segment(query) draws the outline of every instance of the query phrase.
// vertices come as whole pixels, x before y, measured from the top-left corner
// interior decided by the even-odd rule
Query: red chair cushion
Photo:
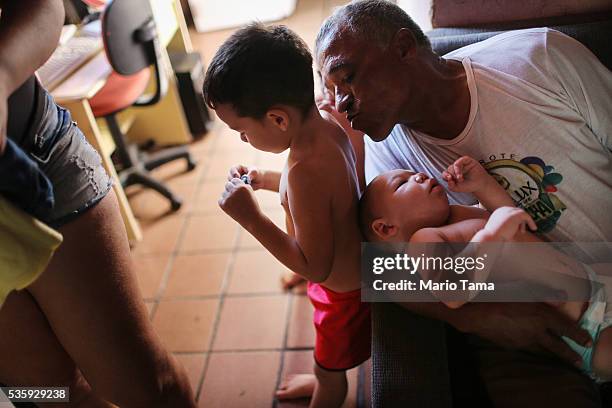
[[[101,117],[121,110],[130,107],[143,93],[148,83],[150,75],[150,70],[146,68],[135,74],[128,76],[121,75],[113,71],[107,80],[106,84],[89,101],[92,110],[95,117]]]

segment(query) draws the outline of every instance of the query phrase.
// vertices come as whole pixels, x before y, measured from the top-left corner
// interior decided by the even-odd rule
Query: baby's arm
[[[439,244],[455,242],[467,242],[474,234],[476,224],[481,227],[481,220],[470,219],[436,228],[424,228],[417,231],[410,239],[410,243],[425,244],[430,244],[434,243]],[[443,282],[447,280],[454,280],[458,275],[453,275],[449,276],[447,271],[425,270],[419,270],[419,274],[423,280],[432,280],[435,282]],[[469,301],[469,299],[461,300],[449,300],[445,291],[441,291],[433,290],[432,292],[446,307],[454,309],[459,308]],[[425,250],[420,244],[418,247],[420,252]],[[455,256],[462,256],[462,254],[458,254]]]
[[[451,191],[473,193],[482,205],[491,213],[500,207],[509,206],[515,207],[515,203],[502,186],[474,159],[468,156],[464,156],[458,159],[443,172],[442,177],[446,180]]]
[[[259,169],[255,167],[249,167],[242,165],[237,165],[230,169],[228,177],[228,182],[235,178],[241,179],[240,178],[246,175],[249,184],[252,186],[253,190],[263,189],[275,192],[279,192],[281,173],[276,171]]]
[[[487,254],[488,258],[484,268],[476,272],[471,273],[467,271],[463,279],[468,279],[474,282],[484,282],[488,278],[490,269],[495,263],[498,256],[498,247],[489,246],[483,247],[478,243],[500,242],[509,241],[514,239],[526,230],[526,225],[533,230],[537,229],[535,223],[527,213],[521,209],[514,207],[502,207],[493,212],[482,228],[483,219],[469,219],[436,228],[425,228],[416,232],[410,239],[410,243],[435,243],[468,242],[474,245],[469,245],[459,253],[451,256],[478,258],[482,252]],[[423,279],[432,279],[440,283],[447,279],[452,280],[458,276],[454,275],[444,275],[445,271],[419,271]],[[448,308],[459,308],[469,301],[469,298],[458,300],[452,300],[444,299],[445,295],[444,290],[439,293],[433,292]],[[468,294],[473,297],[477,292]]]
[[[288,173],[288,201],[295,228],[295,237],[292,237],[281,230],[267,217],[261,212],[254,198],[253,190],[236,177],[226,184],[226,189],[219,203],[222,209],[246,229],[274,256],[289,269],[313,282],[324,282],[331,272],[334,252],[333,243],[332,201],[331,186],[320,182],[324,177],[318,175],[318,169],[311,165],[301,163],[294,166]]]

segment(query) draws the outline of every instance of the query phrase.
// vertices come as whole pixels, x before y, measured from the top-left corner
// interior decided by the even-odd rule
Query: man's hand
[[[442,177],[448,184],[450,191],[458,192],[473,193],[483,189],[489,183],[494,180],[481,165],[474,158],[467,156],[463,156],[458,159],[442,173]]]
[[[506,207],[508,206],[496,209],[489,218],[484,228],[484,232],[489,234],[492,238],[491,241],[507,241],[513,239],[518,232],[525,233],[527,225],[533,231],[537,231],[537,226],[532,218],[524,210],[517,207]]]
[[[232,179],[239,179],[243,176],[246,175],[253,190],[257,190],[265,188],[265,171],[258,169],[255,167],[249,167],[242,165],[236,165],[230,169],[228,176],[228,181],[232,181]]]
[[[592,345],[592,340],[587,332],[579,327],[578,323],[573,321],[553,307],[543,303],[471,303],[456,311],[464,314],[461,319],[461,323],[455,324],[458,329],[465,332],[477,335],[507,349],[518,349],[536,352],[546,352],[557,356],[575,365],[581,364],[581,357],[568,346],[560,336],[567,336],[582,345],[588,347]]]
[[[261,216],[261,212],[254,195],[253,190],[250,185],[245,184],[240,178],[234,178],[226,183],[224,192],[218,202],[222,210],[248,230],[248,227],[256,218]]]

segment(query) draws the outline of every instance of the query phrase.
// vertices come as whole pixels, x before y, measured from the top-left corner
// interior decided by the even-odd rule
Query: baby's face
[[[372,182],[376,191],[375,196],[378,201],[382,218],[402,229],[409,229],[441,226],[448,218],[449,206],[446,190],[434,179],[423,173],[415,173],[405,170],[393,170],[378,176]]]

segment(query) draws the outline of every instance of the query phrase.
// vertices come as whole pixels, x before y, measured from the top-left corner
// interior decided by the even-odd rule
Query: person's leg
[[[313,408],[318,407],[326,408],[340,407],[343,403],[346,397],[348,385],[345,371],[333,371],[325,370],[315,363],[314,368],[315,374],[301,374],[288,376],[281,384],[276,393],[276,397],[280,400],[295,399],[300,398],[311,397],[311,401],[309,407]]]
[[[570,366],[556,358],[550,358],[518,351],[503,350],[487,342],[472,339],[476,346],[476,352],[478,356],[479,371],[493,405],[497,408],[531,407],[588,408],[602,408],[598,389],[592,380],[577,369]]]
[[[281,383],[275,395],[280,400],[294,399],[301,398],[312,397],[317,381],[314,374],[293,374],[288,376]]]
[[[113,190],[98,204],[61,228],[64,240],[44,274],[28,288],[42,310],[59,340],[97,395],[122,407],[187,407],[196,405],[185,372],[165,349],[151,326],[135,280],[126,234]]]
[[[327,408],[340,407],[343,403],[346,397],[348,385],[345,371],[330,371],[324,369],[315,363],[314,370],[316,378],[316,383],[313,395],[309,406],[312,408]]]
[[[102,407],[111,408],[111,404],[98,398],[93,392],[70,357],[65,351],[53,333],[45,317],[32,297],[27,291],[12,292],[0,311],[0,345],[0,382],[8,386],[69,386],[70,403],[44,404],[48,408],[65,406],[78,407]]]

